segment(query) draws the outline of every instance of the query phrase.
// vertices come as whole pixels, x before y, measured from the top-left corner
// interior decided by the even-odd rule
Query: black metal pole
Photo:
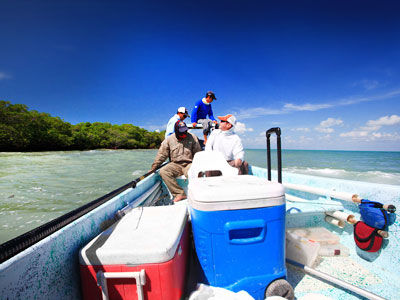
[[[281,145],[280,128],[279,130],[279,136],[277,133],[277,158],[278,176],[278,182],[281,183],[282,183],[282,168],[281,151]]]
[[[278,182],[282,184],[282,170],[281,149],[281,130],[278,126],[274,128],[270,128],[270,129],[266,131],[267,149],[267,162],[268,176],[268,180],[271,180],[271,160],[270,143],[270,139],[271,133],[275,133],[277,136],[277,154]]]
[[[266,135],[267,141],[267,165],[268,179],[270,182],[271,178],[271,161],[270,144],[270,134],[267,133]]]

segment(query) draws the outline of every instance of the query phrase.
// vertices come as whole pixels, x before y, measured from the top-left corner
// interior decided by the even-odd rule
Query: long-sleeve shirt
[[[201,147],[197,138],[193,133],[187,133],[187,137],[180,141],[176,138],[175,134],[170,136],[162,142],[155,159],[152,165],[152,171],[158,167],[169,157],[171,161],[180,164],[186,165],[192,162],[195,153],[201,151]]]
[[[231,160],[240,159],[244,162],[244,152],[242,143],[240,137],[235,133],[231,130],[223,131],[219,129],[215,129],[211,134],[208,139],[205,147],[205,151],[218,151],[222,153],[227,161]]]
[[[176,122],[180,120],[180,118],[178,114],[175,114],[174,116],[169,119],[171,120],[169,120],[166,128],[165,139],[169,136],[174,133],[174,127]]]
[[[208,117],[213,121],[217,120],[214,118],[212,108],[211,103],[205,103],[204,98],[200,100],[198,100],[195,104],[194,108],[192,111],[191,118],[191,122],[194,123],[198,121],[200,119],[206,119],[208,114]]]

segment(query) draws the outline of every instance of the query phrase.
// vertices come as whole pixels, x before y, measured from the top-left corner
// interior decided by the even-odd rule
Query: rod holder
[[[271,181],[271,154],[270,137],[272,133],[275,133],[277,137],[277,158],[278,178],[278,182],[282,184],[282,170],[281,149],[281,129],[278,127],[274,127],[276,128],[271,128],[266,131],[267,152],[267,160],[268,176],[268,180]]]

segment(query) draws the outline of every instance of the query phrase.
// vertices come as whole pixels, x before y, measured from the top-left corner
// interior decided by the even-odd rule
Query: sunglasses
[[[223,123],[227,123],[227,121],[222,120],[219,122]]]

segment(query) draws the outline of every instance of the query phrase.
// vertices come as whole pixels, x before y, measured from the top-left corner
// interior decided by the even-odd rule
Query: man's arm
[[[205,151],[212,151],[213,149],[213,147],[214,143],[217,130],[213,130],[210,135],[205,146]]]
[[[209,118],[213,121],[215,122],[213,123],[217,123],[216,119],[214,118],[211,104],[209,106]]]
[[[192,134],[192,136],[194,140],[194,142],[192,147],[193,157],[195,153],[202,151],[200,144],[196,135]]]
[[[175,118],[173,116],[169,121],[166,128],[165,139],[170,135],[173,133],[174,133],[174,129],[175,121],[174,123]]]
[[[151,167],[151,171],[155,170],[157,168],[168,158],[169,154],[169,144],[166,138],[162,143],[155,159]]]
[[[239,165],[240,166],[244,160],[244,153],[243,146],[241,140],[239,136],[237,136],[237,138],[234,144],[233,145],[232,153],[235,161],[235,166],[237,162]],[[239,161],[240,159],[240,163]]]
[[[197,113],[199,105],[199,101],[196,102],[191,114],[191,120],[192,124],[197,123]],[[192,125],[195,126],[197,125]]]

